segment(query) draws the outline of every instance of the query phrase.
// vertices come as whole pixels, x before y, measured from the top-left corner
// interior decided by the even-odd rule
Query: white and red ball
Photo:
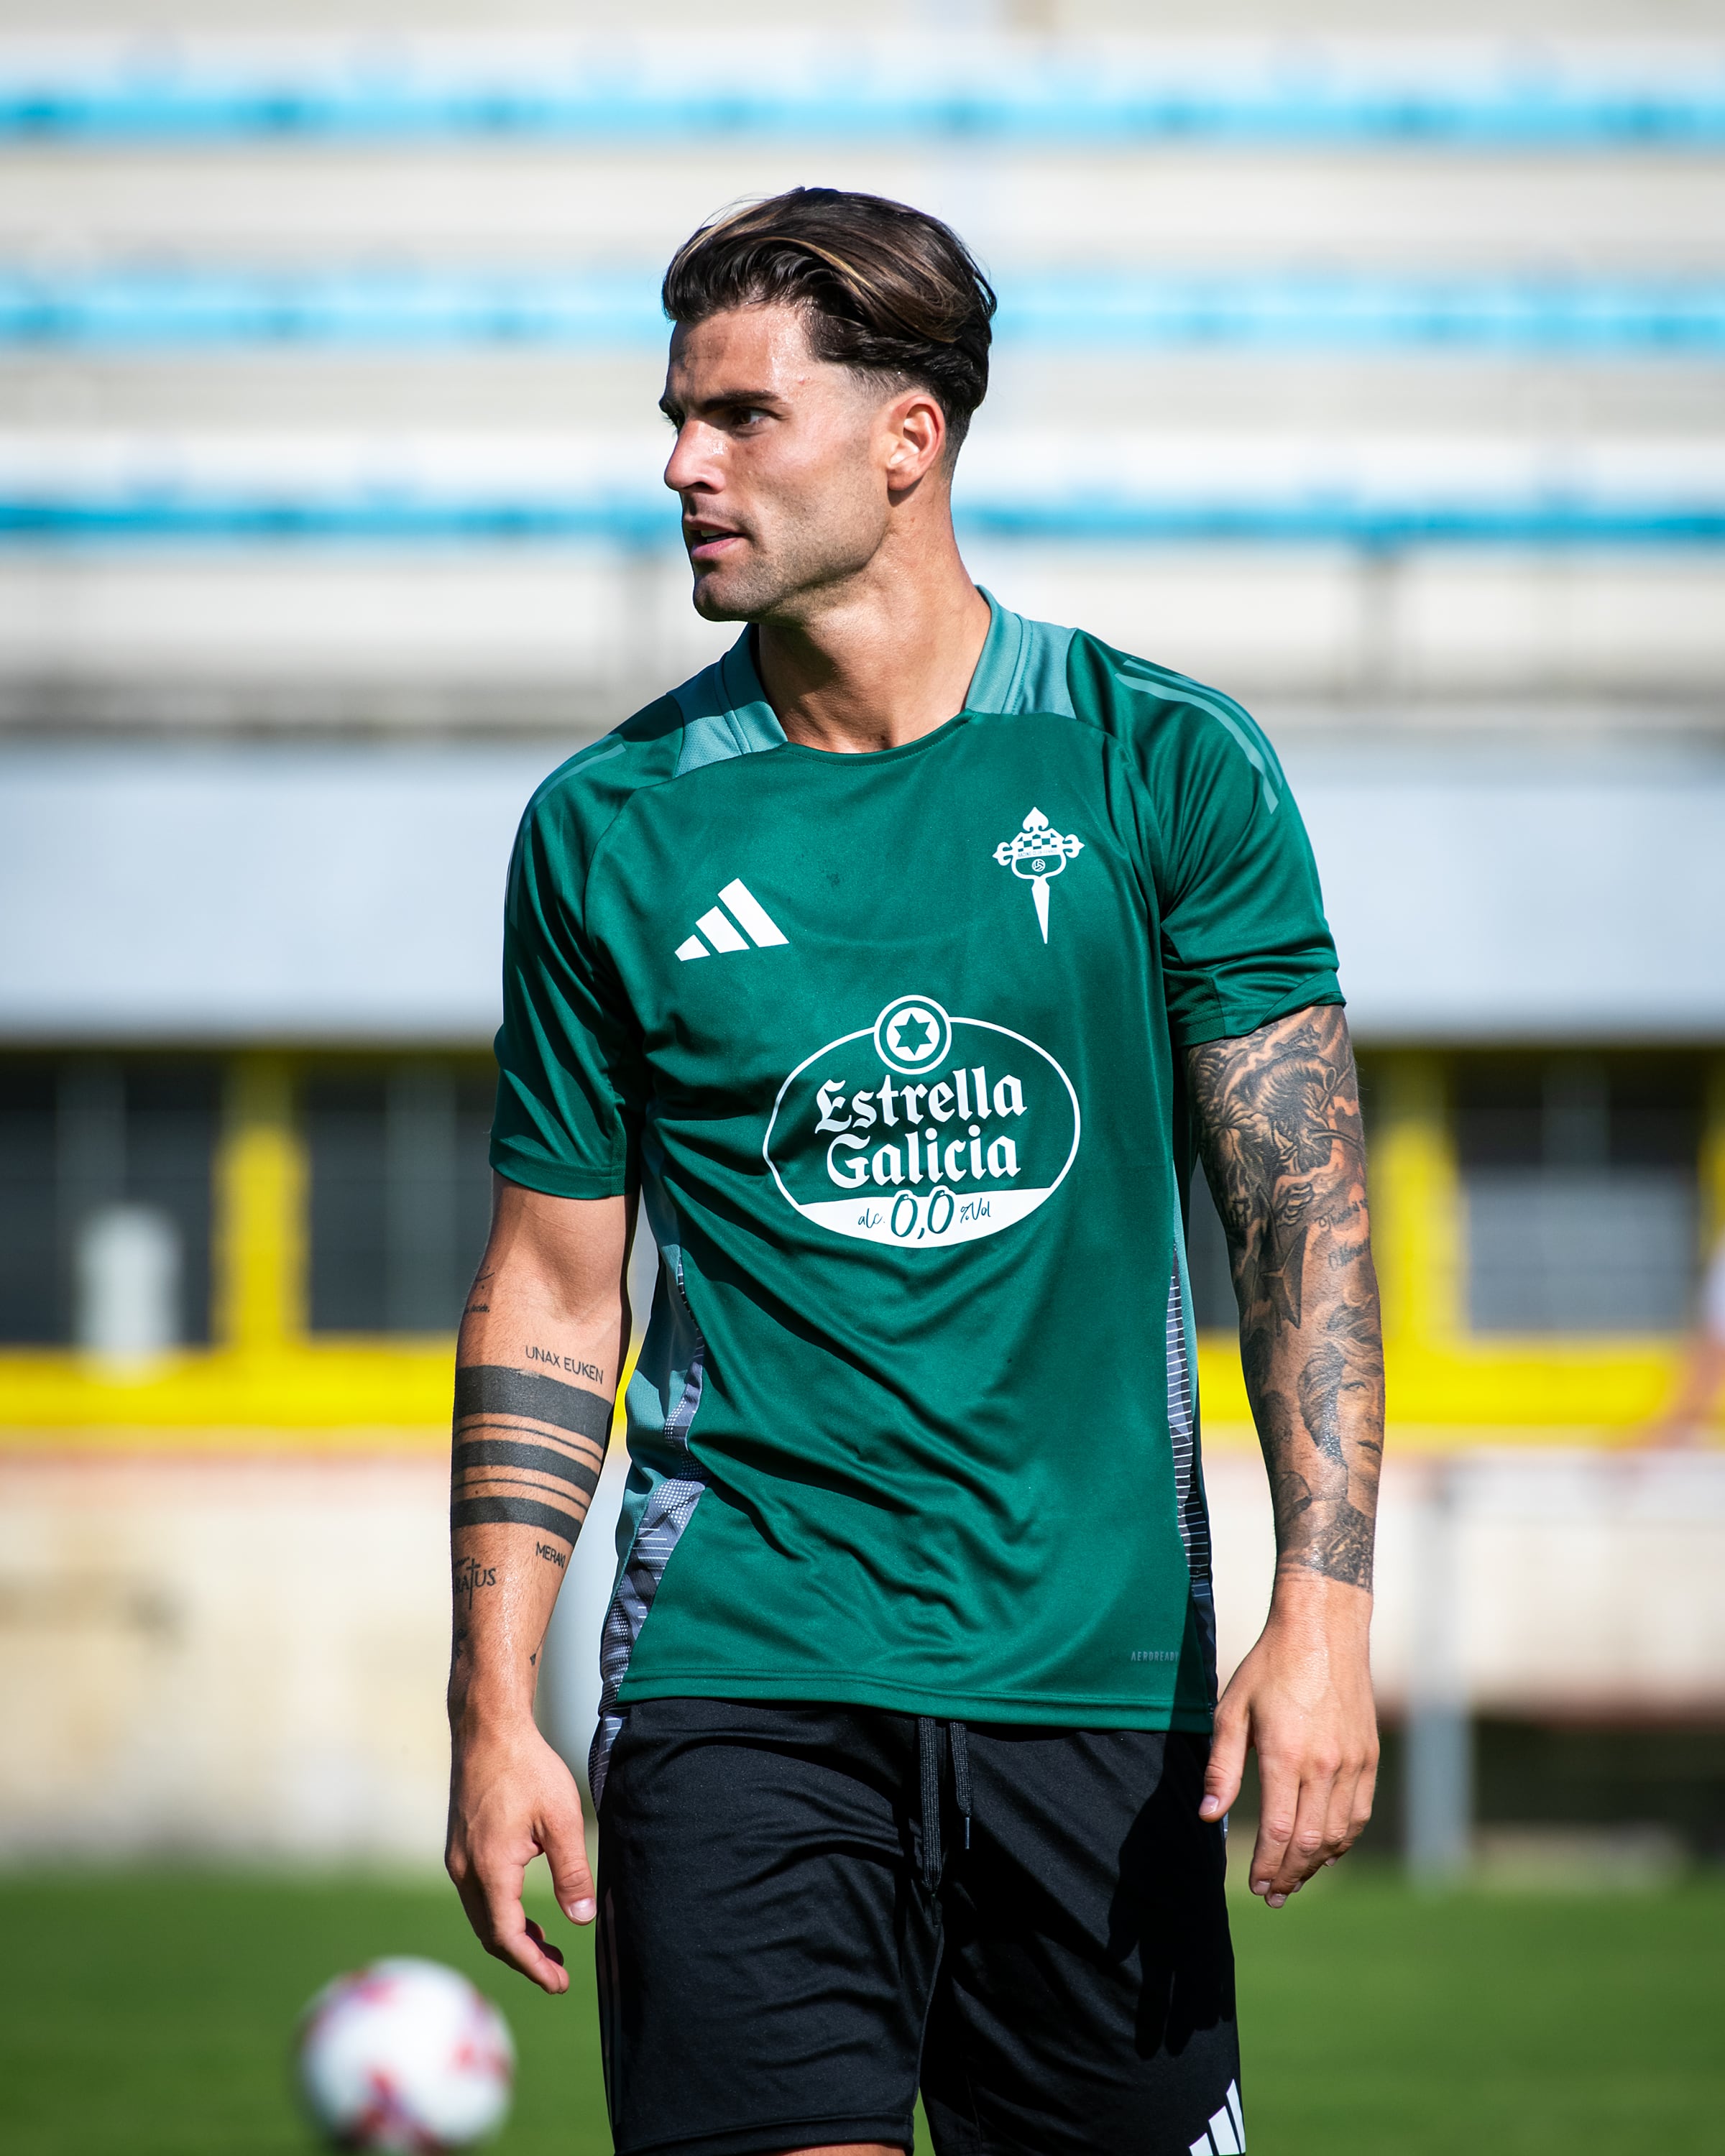
[[[336,1978],[314,1997],[302,2018],[298,2044],[298,2073],[304,2099],[316,2124],[337,2148],[358,2151],[432,2152],[465,2148],[495,2131],[508,2113],[516,2055],[506,2023],[497,2009],[459,1973],[429,1960],[402,1957],[378,1960],[360,1971]]]

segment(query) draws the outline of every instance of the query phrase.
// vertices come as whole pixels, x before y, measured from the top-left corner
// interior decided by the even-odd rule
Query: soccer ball
[[[507,2025],[497,2009],[454,1970],[428,1960],[403,1957],[378,1960],[357,1973],[337,1977],[315,1996],[302,2015],[296,2052],[300,2087],[313,2119],[335,2147],[356,2151],[433,2152],[467,2148],[497,2129],[510,2107],[515,2055]]]

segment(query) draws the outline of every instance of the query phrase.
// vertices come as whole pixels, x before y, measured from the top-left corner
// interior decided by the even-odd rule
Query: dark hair
[[[874,195],[824,187],[801,187],[720,213],[703,225],[676,251],[661,288],[665,312],[676,324],[694,324],[730,308],[786,304],[802,309],[814,356],[871,376],[922,387],[938,399],[947,422],[950,452],[956,452],[987,389],[995,291],[963,243],[943,222],[908,206]]]

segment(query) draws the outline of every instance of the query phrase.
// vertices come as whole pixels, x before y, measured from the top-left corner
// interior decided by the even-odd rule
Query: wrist
[[[506,1739],[520,1732],[523,1727],[534,1727],[531,1690],[496,1674],[463,1670],[459,1658],[452,1670],[448,1691],[448,1712],[452,1730],[465,1743],[483,1739]]]
[[[1357,1631],[1363,1640],[1368,1630],[1373,1609],[1372,1589],[1332,1578],[1296,1561],[1286,1558],[1277,1563],[1268,1619],[1274,1625],[1322,1630],[1327,1633]]]

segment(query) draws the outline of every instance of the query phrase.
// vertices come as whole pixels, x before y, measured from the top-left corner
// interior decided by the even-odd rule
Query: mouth
[[[737,529],[705,520],[684,520],[683,532],[686,551],[692,565],[701,567],[716,566],[743,543],[743,536]]]

